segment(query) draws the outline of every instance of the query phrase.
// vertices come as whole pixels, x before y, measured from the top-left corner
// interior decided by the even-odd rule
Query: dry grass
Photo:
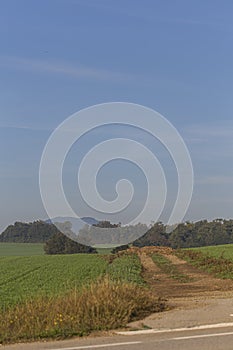
[[[80,290],[70,292],[64,296],[56,297],[43,297],[25,302],[3,312],[0,316],[0,342],[2,343],[45,338],[63,338],[75,335],[81,336],[88,334],[92,331],[113,329],[126,326],[129,321],[142,318],[153,312],[158,312],[165,309],[165,305],[164,301],[157,298],[146,289],[133,284],[115,281],[111,281],[107,276],[84,287]]]

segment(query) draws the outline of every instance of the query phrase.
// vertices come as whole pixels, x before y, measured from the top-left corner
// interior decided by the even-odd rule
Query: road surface
[[[3,350],[86,350],[84,349],[123,350],[174,350],[233,350],[233,323],[228,325],[214,325],[205,326],[200,329],[182,329],[157,331],[152,334],[153,330],[144,331],[143,333],[132,333],[132,335],[126,335],[118,334],[101,337],[88,337],[83,339],[77,338],[69,340],[50,342],[21,344],[17,344],[0,347]]]

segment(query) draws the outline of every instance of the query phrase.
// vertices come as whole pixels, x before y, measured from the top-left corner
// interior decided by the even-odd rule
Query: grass
[[[202,248],[194,249],[188,249],[177,251],[177,255],[182,258],[185,259],[193,265],[207,272],[215,275],[216,277],[226,279],[233,279],[233,261],[232,257],[229,259],[224,258],[224,247],[222,251],[218,250],[211,247],[204,247],[207,249],[203,250]]]
[[[135,254],[125,254],[115,259],[114,259],[112,263],[108,265],[107,273],[115,280],[119,280],[123,282],[131,282],[135,283],[139,285],[145,285],[145,282],[142,277],[142,268],[139,257]]]
[[[55,296],[75,288],[78,288],[84,284],[94,280],[105,272],[107,268],[107,262],[97,255],[80,254],[78,255],[63,255],[49,256],[45,255],[26,257],[0,257],[0,309],[2,309],[39,295],[44,295]]]
[[[232,259],[233,261],[233,244],[229,244],[225,245],[209,246],[197,248],[192,248],[193,251],[199,251],[203,253],[205,253],[216,258],[220,258],[221,257],[227,259]]]
[[[0,257],[5,256],[26,256],[43,255],[44,253],[43,244],[39,243],[5,243],[1,242],[0,245]]]
[[[42,243],[10,243],[0,242],[0,257],[5,256],[25,256],[44,255],[45,253],[43,248],[44,244]],[[108,245],[108,247],[106,244],[106,247],[100,246],[102,247],[96,247],[97,250],[99,254],[103,255],[104,254],[110,254],[113,248]]]
[[[183,283],[188,282],[190,281],[190,277],[184,274],[180,273],[178,269],[175,265],[171,263],[171,261],[161,254],[155,253],[151,255],[153,261],[161,270],[161,272],[166,274],[171,278]]]
[[[136,283],[140,285],[144,284],[141,274],[141,265],[139,259],[136,255],[122,256],[115,259],[110,265],[107,259],[103,256],[95,254],[76,254],[72,255],[58,255],[50,256],[46,255],[26,257],[16,257],[12,256],[4,257],[0,257],[0,309],[4,309],[30,298],[40,295],[47,295],[51,296],[61,294],[75,288],[79,288],[83,285],[95,280],[101,275],[108,274],[112,280],[120,280],[125,282]]]
[[[30,300],[13,308],[8,310],[0,315],[0,342],[3,343],[46,338],[63,338],[75,335],[81,336],[89,334],[92,331],[113,329],[126,326],[128,322],[145,317],[152,312],[164,311],[165,307],[165,303],[161,300],[157,298],[144,288],[136,285],[118,281],[113,281],[106,277],[87,285],[80,290],[75,290],[68,293],[62,297],[54,298],[45,297],[34,300]]]
[[[75,335],[82,336],[96,330],[106,330],[125,326],[130,321],[141,318],[153,312],[162,311],[165,307],[165,302],[157,298],[145,287],[145,283],[141,276],[141,265],[138,256],[134,254],[117,256],[109,261],[105,255],[76,254],[78,255],[69,255],[18,257],[0,257],[0,342],[2,343],[49,338],[63,338]]]
[[[110,254],[113,248],[107,248],[99,247],[101,248],[95,247],[99,255],[100,253],[102,255],[106,255]]]

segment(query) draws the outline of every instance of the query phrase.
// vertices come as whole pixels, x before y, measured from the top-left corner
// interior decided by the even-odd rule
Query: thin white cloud
[[[74,78],[87,78],[97,80],[109,80],[121,82],[130,80],[134,79],[134,77],[119,72],[115,72],[103,69],[98,69],[84,66],[77,62],[75,65],[61,62],[54,62],[42,60],[31,59],[16,57],[12,57],[0,56],[0,65],[6,67],[21,70],[43,73],[58,74]]]
[[[207,123],[206,122],[193,124],[182,128],[182,135],[190,150],[193,158],[199,161],[204,161],[205,159],[208,163],[211,162],[216,162],[218,161],[222,163],[228,159],[232,160],[233,155],[232,151],[233,145],[233,121],[229,120],[220,120]]]

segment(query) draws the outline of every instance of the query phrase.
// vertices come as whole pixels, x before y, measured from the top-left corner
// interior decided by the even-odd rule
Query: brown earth
[[[151,287],[152,291],[154,291],[157,296],[168,298],[178,298],[189,297],[199,295],[219,296],[225,296],[233,294],[233,280],[216,278],[212,275],[204,272],[196,268],[190,264],[174,255],[172,248],[160,247],[145,247],[143,248],[133,248],[134,252],[137,253],[141,261],[143,268],[143,277]],[[187,276],[187,282],[181,282],[172,278],[168,275],[161,272],[160,268],[158,268],[149,255],[153,253],[158,253],[164,256],[171,261],[172,264],[175,265],[179,273],[183,274]]]
[[[149,285],[152,291],[158,296],[167,299],[168,311],[160,313],[153,314],[144,320],[131,323],[129,327],[138,328],[146,327],[159,329],[164,328],[189,327],[204,324],[208,324],[233,321],[233,280],[216,278],[212,275],[204,272],[196,268],[190,264],[174,255],[174,251],[170,248],[161,247],[145,247],[141,248],[134,248],[130,250],[137,253],[141,261],[143,268],[143,277]],[[170,260],[180,273],[187,276],[187,281],[183,282],[174,279],[167,274],[163,273],[159,267],[155,264],[150,256],[153,253],[158,253]]]

